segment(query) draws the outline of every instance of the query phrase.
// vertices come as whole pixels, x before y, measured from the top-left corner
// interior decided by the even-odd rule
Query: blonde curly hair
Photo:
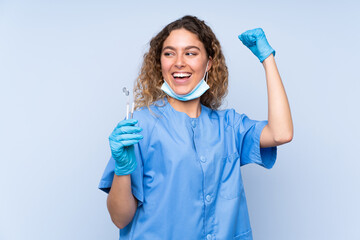
[[[212,58],[212,66],[209,70],[207,84],[211,87],[201,96],[200,100],[201,104],[215,110],[221,106],[222,102],[228,91],[228,71],[223,54],[222,53],[220,44],[210,27],[206,25],[204,21],[200,20],[194,16],[185,16],[169,24],[164,28],[154,37],[150,40],[150,48],[148,52],[144,54],[144,58],[140,73],[136,80],[134,90],[135,108],[148,107],[158,100],[162,99],[167,96],[161,89],[164,80],[163,79],[160,60],[164,41],[170,35],[171,31],[183,28],[195,34],[204,45],[208,56]]]

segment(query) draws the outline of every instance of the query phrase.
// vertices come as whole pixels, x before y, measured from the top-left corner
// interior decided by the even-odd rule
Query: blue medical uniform
[[[252,236],[244,189],[241,175],[240,166],[250,163],[255,163],[270,169],[274,164],[276,159],[277,147],[260,148],[260,134],[267,122],[250,120],[246,115],[236,113],[233,109],[216,111],[201,105],[201,115],[197,118],[191,118],[184,113],[176,111],[166,100],[162,106],[152,106],[150,111],[146,108],[134,112],[134,119],[138,119],[138,125],[143,128],[142,134],[144,138],[134,147],[138,163],[137,169],[131,174],[132,193],[138,199],[138,207],[133,219],[125,228],[120,230],[120,240],[227,240],[232,239],[251,240]],[[114,160],[111,157],[98,187],[105,192],[109,192],[114,174]]]

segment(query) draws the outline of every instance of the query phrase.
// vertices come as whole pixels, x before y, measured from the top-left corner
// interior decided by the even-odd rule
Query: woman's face
[[[203,79],[205,72],[209,70],[211,66],[211,59],[208,58],[205,48],[203,44],[196,35],[185,29],[176,29],[178,30],[173,30],[164,42],[161,55],[161,68],[163,77],[175,93],[181,95],[186,94],[193,90],[198,83]],[[206,68],[207,62],[209,67]]]

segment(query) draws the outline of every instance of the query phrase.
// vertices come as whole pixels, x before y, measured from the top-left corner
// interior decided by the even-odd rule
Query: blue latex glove
[[[133,172],[136,168],[137,164],[135,155],[134,150],[134,144],[136,144],[144,137],[138,133],[142,131],[142,128],[134,126],[138,121],[134,119],[127,119],[129,120],[124,120],[120,122],[110,135],[109,140],[112,156],[115,161],[115,175],[127,175]]]
[[[256,29],[249,30],[245,32],[238,36],[238,37],[242,42],[245,46],[247,46],[260,61],[261,63],[271,54],[275,55],[275,51],[269,44],[266,38],[264,31],[260,28],[256,28]]]

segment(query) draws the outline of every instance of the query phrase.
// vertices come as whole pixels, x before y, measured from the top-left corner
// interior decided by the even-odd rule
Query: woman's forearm
[[[130,175],[118,176],[114,175],[112,186],[107,199],[107,205],[111,218],[113,222],[117,227],[121,229],[130,223],[134,216],[137,208],[137,200],[133,195],[131,189],[131,179]]]
[[[268,101],[268,125],[269,129],[272,134],[273,138],[276,143],[281,144],[291,141],[293,136],[293,126],[290,108],[289,104],[283,84],[279,73],[277,68],[273,54],[272,54],[263,61],[264,70],[265,69],[267,85]]]

